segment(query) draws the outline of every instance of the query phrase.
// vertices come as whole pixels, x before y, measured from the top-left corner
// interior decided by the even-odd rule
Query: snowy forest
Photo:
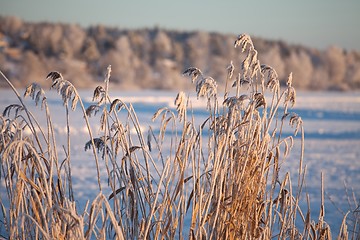
[[[26,22],[16,17],[0,17],[0,65],[1,69],[17,87],[23,87],[35,81],[45,86],[52,84],[45,81],[47,73],[51,71],[59,71],[77,87],[82,88],[88,88],[98,85],[99,81],[103,81],[107,66],[112,65],[111,83],[113,88],[126,90],[147,89],[188,89],[192,83],[182,76],[182,72],[189,67],[193,66],[202,69],[205,74],[213,77],[221,88],[224,84],[227,72],[226,67],[230,64],[230,60],[234,60],[239,59],[239,51],[233,47],[236,35],[205,32],[201,31],[189,32],[163,29],[159,28],[129,30],[99,25],[85,28],[74,24],[48,23],[32,23]],[[334,46],[322,50],[296,45],[291,45],[282,41],[271,41],[252,36],[254,44],[259,53],[259,59],[262,63],[270,65],[275,68],[283,85],[289,73],[293,71],[294,85],[297,89],[310,90],[339,90],[343,91],[360,89],[360,51],[347,51],[338,47]],[[0,82],[0,87],[6,87],[5,82]]]

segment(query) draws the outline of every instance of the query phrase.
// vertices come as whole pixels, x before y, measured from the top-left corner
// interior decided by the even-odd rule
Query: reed
[[[255,48],[249,36],[243,33],[236,40],[234,46],[240,48],[239,55],[244,57],[239,65],[230,63],[223,96],[219,96],[216,81],[194,66],[183,72],[192,79],[198,99],[207,102],[208,117],[199,124],[191,108],[191,101],[183,91],[176,96],[174,108],[161,108],[151,117],[155,124],[160,124],[158,133],[150,126],[146,136],[142,129],[133,106],[118,99],[111,99],[109,89],[111,66],[108,67],[103,86],[99,86],[94,90],[93,104],[86,108],[75,87],[58,72],[51,72],[47,77],[61,97],[66,110],[67,144],[62,151],[57,145],[52,118],[45,92],[38,84],[32,84],[27,88],[24,97],[30,97],[45,110],[46,126],[40,125],[9,80],[1,73],[19,99],[19,104],[8,105],[0,119],[1,128],[0,143],[1,164],[0,177],[6,186],[0,199],[1,210],[1,236],[11,239],[220,239],[331,239],[330,227],[324,220],[323,193],[319,219],[311,219],[310,203],[305,210],[299,208],[307,168],[303,165],[304,151],[304,132],[302,118],[291,111],[296,101],[296,92],[292,85],[292,73],[288,78],[287,85],[282,89],[276,71],[272,67],[260,64]],[[89,200],[84,210],[77,209],[72,180],[70,116],[80,106],[90,140],[84,144],[86,150],[91,150],[96,163],[98,190],[97,197]],[[281,168],[283,162],[288,160],[294,143],[294,137],[299,134],[301,148],[298,173],[284,173]],[[97,137],[92,133],[89,118],[99,118],[100,128]],[[108,186],[101,186],[100,161],[105,163]],[[349,238],[345,216],[339,238],[344,239]],[[283,128],[289,124],[294,130],[293,136],[283,136]],[[108,196],[103,193],[103,188],[110,188],[112,192]],[[59,158],[60,151],[65,153],[65,161]],[[27,128],[32,132],[30,136],[23,134]],[[356,220],[353,231],[358,231],[358,224]],[[296,178],[296,184],[291,183]]]

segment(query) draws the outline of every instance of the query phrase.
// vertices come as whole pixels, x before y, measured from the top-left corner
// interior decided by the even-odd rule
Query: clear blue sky
[[[138,28],[159,26],[167,29],[190,30],[200,30],[239,34],[246,32],[253,36],[263,37],[269,39],[284,40],[290,43],[299,44],[323,49],[331,45],[336,45],[348,49],[360,50],[360,0],[257,0],[253,1],[229,0],[192,0],[173,1],[169,0],[108,0],[104,1],[82,0],[0,0],[0,15],[14,15],[30,21],[44,21],[74,23],[78,23],[84,26],[100,24],[125,28]]]

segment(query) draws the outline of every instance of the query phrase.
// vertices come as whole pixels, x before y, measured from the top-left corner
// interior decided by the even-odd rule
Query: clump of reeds
[[[245,56],[240,66],[229,65],[224,95],[220,98],[215,79],[204,75],[200,69],[192,67],[185,71],[195,85],[197,96],[207,102],[208,117],[200,124],[195,123],[197,116],[192,114],[191,102],[184,92],[180,92],[175,100],[175,108],[160,108],[151,119],[160,125],[158,133],[149,127],[146,137],[142,130],[133,106],[118,99],[111,99],[108,88],[112,69],[109,65],[103,86],[96,87],[93,96],[93,104],[86,108],[74,86],[57,72],[51,72],[47,77],[61,96],[66,109],[67,145],[61,150],[57,146],[54,130],[45,92],[40,86],[33,84],[26,89],[25,97],[31,97],[45,109],[46,126],[41,126],[33,116],[10,81],[3,75],[19,98],[19,103],[7,107],[0,119],[1,128],[0,145],[1,163],[0,178],[6,184],[0,200],[2,207],[1,234],[10,239],[88,239],[92,238],[143,239],[308,239],[331,238],[330,228],[324,220],[324,204],[317,222],[310,218],[310,208],[303,213],[299,205],[306,169],[303,165],[304,132],[301,117],[290,111],[296,101],[296,93],[292,85],[292,73],[288,77],[287,85],[282,90],[276,71],[272,67],[260,64],[255,48],[249,36],[242,33],[234,43]],[[99,191],[96,198],[90,200],[82,213],[76,206],[72,183],[71,161],[72,153],[70,149],[71,137],[69,117],[79,104],[88,130],[89,141],[84,144],[86,150],[92,150],[98,173],[97,178]],[[290,173],[281,173],[282,163],[287,160],[297,134],[301,135],[301,153],[295,189]],[[96,117],[99,113],[100,128],[97,137],[92,133],[89,118]],[[104,161],[108,180],[108,186],[101,185],[99,161]],[[289,123],[294,129],[294,136],[283,136],[283,127]],[[339,236],[347,237],[345,221]],[[59,159],[60,150],[65,153],[65,160]],[[25,129],[32,131],[30,136],[23,134]],[[103,188],[110,189],[110,194],[104,195]]]

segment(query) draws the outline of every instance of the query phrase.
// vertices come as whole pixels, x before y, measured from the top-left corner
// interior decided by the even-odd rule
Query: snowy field
[[[343,216],[346,212],[355,208],[354,200],[360,201],[360,93],[310,92],[297,93],[297,103],[293,111],[300,115],[304,121],[305,133],[305,157],[304,162],[307,166],[307,171],[305,191],[310,194],[312,215],[313,219],[318,216],[320,205],[321,184],[320,177],[322,172],[324,173],[325,195],[325,220],[331,225],[333,234],[337,235]],[[72,169],[74,189],[79,206],[83,206],[88,199],[92,200],[97,193],[97,183],[95,162],[90,152],[84,152],[84,145],[88,138],[81,112],[79,108],[70,114],[72,140]],[[172,108],[174,107],[173,103],[176,96],[176,92],[157,92],[153,91],[133,92],[110,92],[110,97],[119,98],[126,103],[132,103],[146,136],[149,125],[155,128],[159,125],[151,122],[151,118],[158,108],[166,106]],[[50,111],[59,137],[57,141],[59,146],[66,144],[65,111],[60,98],[55,91],[47,91],[46,95],[50,106]],[[298,141],[295,141],[295,146],[292,154],[284,165],[282,171],[290,171],[294,182],[298,167],[299,151]],[[7,105],[19,102],[16,97],[10,90],[0,90],[0,106],[1,112]],[[25,102],[33,113],[39,116],[41,122],[45,113],[36,107],[32,100],[26,98]],[[194,114],[205,116],[205,102],[193,101]],[[92,91],[81,91],[86,107],[91,103]],[[94,124],[94,132],[97,137],[98,119]],[[106,172],[104,171],[101,181],[106,185]],[[302,206],[306,209],[306,200],[302,198],[303,202]],[[3,185],[0,192],[4,193]]]

